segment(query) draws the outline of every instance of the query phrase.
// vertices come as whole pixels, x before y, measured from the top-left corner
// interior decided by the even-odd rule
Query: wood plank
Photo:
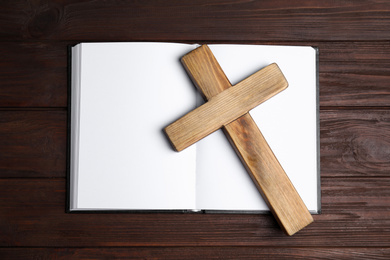
[[[241,160],[272,213],[287,235],[292,235],[314,221],[301,198],[275,156],[264,137],[249,113],[247,113],[223,127],[224,132]],[[206,100],[211,100],[220,93],[232,87],[232,86],[213,54],[206,44],[183,56],[182,62],[195,85]]]
[[[174,260],[191,259],[309,259],[389,259],[390,255],[390,248],[307,248],[291,247],[287,248],[273,247],[247,247],[242,247],[145,247],[109,248],[0,248],[0,255],[5,259],[104,259],[170,259]]]
[[[390,144],[390,110],[371,109],[361,110],[328,110],[320,112],[321,128],[321,173],[323,177],[355,176],[386,177],[390,169],[390,162],[389,158]],[[67,136],[66,127],[66,111],[0,111],[0,162],[0,177],[66,177],[66,140]]]
[[[234,88],[230,88],[220,93],[201,106],[195,109],[168,126],[164,129],[176,151],[180,151],[195,143],[210,134],[240,117],[255,107],[287,88],[288,84],[283,74],[276,63],[274,63],[258,71],[234,86]]]
[[[380,176],[389,177],[390,167],[390,109],[382,110],[336,110],[322,111],[320,115],[321,121],[321,172],[322,176]]]
[[[11,43],[0,43],[0,78],[1,82],[0,95],[0,107],[66,107],[67,103],[67,43],[58,43],[52,44],[48,43],[36,42],[30,43],[16,42]]]
[[[390,106],[390,46],[389,42],[378,42],[348,43],[343,42],[339,43],[336,42],[332,43],[323,43],[319,44],[320,75],[320,106]]]
[[[366,178],[323,178],[322,189],[323,214],[314,216],[315,222],[292,237],[285,236],[274,220],[270,215],[244,214],[189,214],[167,213],[153,214],[143,213],[103,213],[73,214],[65,213],[65,179],[0,179],[0,231],[0,247],[88,247],[157,246],[260,246],[325,247],[390,247],[390,182],[390,178]]]
[[[298,42],[250,42],[262,44],[297,45],[313,45],[319,47],[320,58],[320,106],[389,106],[390,58],[390,45],[386,42]],[[0,91],[0,107],[65,107],[67,103],[67,46],[73,42],[58,42],[44,43],[38,42],[20,42],[0,43],[0,69],[1,86]]]
[[[225,40],[234,41],[251,40],[328,41],[336,40],[363,41],[369,39],[373,41],[390,40],[390,4],[387,0],[371,1],[365,0],[351,1],[315,2],[306,0],[294,1],[235,1],[237,2],[204,0],[194,2],[172,1],[168,4],[158,1],[122,1],[114,3],[103,1],[52,1],[48,2],[30,1],[26,5],[25,1],[2,1],[0,12],[0,38],[4,41],[12,40],[33,39],[103,41],[126,41],[137,40],[172,41]]]
[[[0,177],[64,177],[66,168],[66,145],[67,135],[66,137],[67,118],[66,111],[0,111]]]

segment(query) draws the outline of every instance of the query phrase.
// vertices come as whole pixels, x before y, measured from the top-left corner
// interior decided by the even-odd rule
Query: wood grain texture
[[[0,43],[0,107],[66,107],[67,103],[67,44],[55,44],[34,42],[36,43]]]
[[[66,111],[0,111],[0,177],[64,177],[66,166],[66,129],[67,125],[66,116]]]
[[[390,169],[390,110],[386,109],[382,110],[361,110],[347,109],[345,110],[335,110],[323,111],[321,114],[321,134],[321,163],[322,167],[321,174],[328,177],[335,176],[382,176],[389,177]]]
[[[249,113],[247,113],[228,124],[224,125],[223,129],[232,145],[255,184],[271,211],[283,230],[289,235],[293,235],[300,230],[310,224],[313,220],[304,203],[297,192],[269,146],[267,142]],[[231,88],[232,86],[213,54],[207,45],[202,46],[187,54],[182,58],[182,62],[186,70],[201,93],[208,100],[212,100],[221,93]]]
[[[265,201],[278,222],[288,235],[292,235],[304,228],[313,222],[313,219],[304,203],[273,153],[267,142],[249,114],[247,114],[225,126],[224,130],[238,154]]]
[[[145,2],[141,1],[117,1],[113,2],[99,1],[27,1],[18,0],[3,2],[0,14],[0,39],[6,41],[10,39],[72,40],[95,41],[130,41],[134,40],[181,41],[185,40],[196,41],[202,40],[207,41],[213,40],[232,41],[278,40],[293,41],[341,41],[345,40],[366,41],[390,40],[390,3],[385,0],[372,1],[368,0],[321,2],[308,0],[290,1],[230,1],[212,0],[186,1],[172,0],[168,4],[163,1],[153,0]]]
[[[66,183],[64,179],[0,179],[0,232],[0,247],[77,247],[93,247],[164,246],[227,246],[291,247],[358,247],[369,248],[380,247],[389,248],[390,240],[390,182],[389,178],[324,178],[322,192],[323,214],[314,216],[315,221],[307,228],[290,237],[283,233],[274,219],[264,214],[191,214],[169,213],[152,214],[144,213],[107,213],[65,214]]]
[[[390,84],[390,42],[354,42],[350,43],[341,42],[337,43],[325,43],[319,44],[320,74],[320,106],[385,106],[389,107],[390,103],[390,94],[389,90]]]
[[[228,260],[247,259],[307,259],[307,256],[311,256],[310,259],[318,260],[341,259],[381,259],[388,259],[390,256],[390,249],[386,248],[309,248],[292,247],[286,248],[272,247],[274,248],[248,246],[250,247],[152,247],[104,248],[25,248],[21,249],[9,248],[0,248],[0,255],[6,259],[62,259],[140,259],[170,259],[174,260],[191,259],[224,259]]]
[[[209,101],[197,108],[187,114],[168,126],[164,129],[175,150],[180,151],[193,144],[248,112],[255,107],[267,100],[271,97],[287,88],[288,83],[278,66],[274,63],[258,71],[235,85],[234,88],[230,88],[212,97]]]

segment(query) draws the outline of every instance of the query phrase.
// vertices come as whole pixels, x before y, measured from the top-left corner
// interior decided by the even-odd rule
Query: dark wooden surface
[[[390,259],[390,1],[349,1],[232,1],[228,0],[178,1],[26,1],[0,1],[0,259],[76,259],[80,258],[179,259],[275,258],[296,259]],[[320,48],[320,124],[321,148],[322,214],[314,216],[314,223],[292,237],[285,236],[270,215],[194,214],[65,214],[66,188],[67,103],[67,45],[85,41],[160,41],[210,43],[241,43],[303,45],[313,45]]]

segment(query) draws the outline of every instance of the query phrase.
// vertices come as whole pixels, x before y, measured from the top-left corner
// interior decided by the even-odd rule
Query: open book
[[[82,43],[71,48],[70,122],[69,211],[98,210],[151,210],[263,212],[269,209],[224,134],[219,130],[179,153],[173,150],[162,129],[203,102],[180,62],[180,58],[200,45],[169,43]],[[318,131],[318,93],[317,50],[311,47],[291,46],[274,46],[210,44],[210,48],[230,81],[233,85],[260,69],[272,63],[277,63],[289,83],[288,88],[257,107],[250,112],[282,166],[311,213],[318,213],[320,208],[319,144]]]

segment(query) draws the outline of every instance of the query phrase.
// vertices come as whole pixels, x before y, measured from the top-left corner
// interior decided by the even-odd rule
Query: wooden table
[[[166,259],[243,258],[348,258],[390,258],[390,1],[209,1],[14,1],[0,2],[0,259],[57,258],[71,259],[84,258],[162,258]],[[175,213],[145,214],[69,214],[65,213],[66,189],[67,111],[67,46],[85,41],[161,41],[195,43],[240,43],[318,46],[320,54],[320,124],[321,148],[322,214],[313,216],[316,222],[292,237],[285,236],[270,215],[242,214],[179,214]]]

